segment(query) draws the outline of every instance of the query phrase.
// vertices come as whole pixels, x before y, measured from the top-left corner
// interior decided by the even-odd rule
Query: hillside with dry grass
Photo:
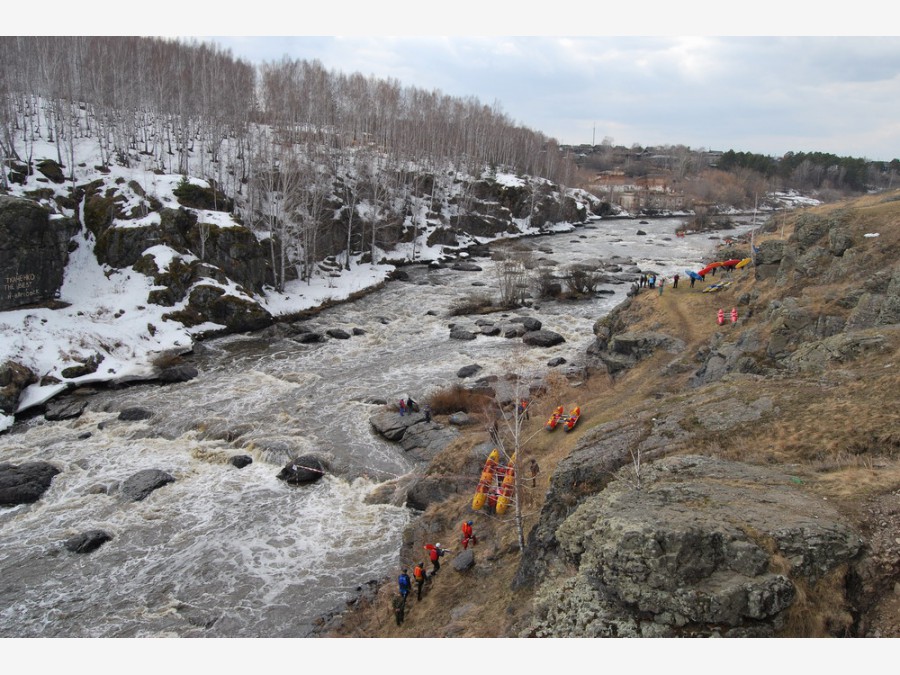
[[[610,375],[595,359],[584,382],[549,376],[534,399],[524,435],[529,454],[537,458],[541,468],[535,489],[526,484],[522,497],[525,532],[534,535],[551,509],[573,509],[608,483],[567,484],[568,507],[560,501],[558,468],[578,451],[609,437],[618,428],[644,429],[615,468],[634,468],[634,449],[644,447],[646,465],[665,457],[699,455],[780,470],[791,476],[792,488],[837,510],[858,531],[864,546],[839,576],[801,593],[778,635],[900,637],[900,324],[900,193],[893,192],[803,211],[762,229],[753,242],[763,251],[779,248],[779,259],[733,271],[729,286],[717,292],[703,292],[713,281],[639,293],[595,327],[603,351],[616,333],[663,334],[684,342],[677,350],[659,348],[637,359],[634,365]],[[478,539],[473,569],[459,574],[446,562],[419,602],[411,596],[405,623],[397,627],[390,604],[397,585],[390,579],[359,599],[338,620],[323,627],[323,635],[365,637],[508,637],[526,634],[538,590],[548,576],[566,575],[567,560],[544,551],[554,562],[535,578],[521,575],[540,538],[530,535],[531,552],[521,552],[512,520],[471,510],[471,492],[462,492],[427,509],[405,534],[401,558],[412,569],[424,541],[439,541],[459,551],[459,523],[475,516]],[[471,460],[476,449],[491,444],[487,431],[478,425],[443,451],[428,468],[430,475],[463,476],[474,490],[481,466]],[[582,407],[583,415],[571,434],[545,432],[543,423],[558,404]],[[733,306],[738,312],[738,323],[718,326],[715,315],[721,307],[728,314]],[[750,255],[749,242],[722,252],[723,257]],[[647,446],[651,433],[658,441]]]

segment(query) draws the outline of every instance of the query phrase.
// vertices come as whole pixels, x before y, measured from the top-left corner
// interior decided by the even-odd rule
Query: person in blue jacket
[[[398,577],[399,592],[403,599],[405,601],[411,589],[411,582],[407,568],[403,568],[401,573]]]

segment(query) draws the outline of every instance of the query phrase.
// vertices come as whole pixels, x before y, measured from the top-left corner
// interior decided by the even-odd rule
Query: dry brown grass
[[[854,621],[846,597],[847,566],[843,565],[832,570],[824,577],[811,586],[801,581],[794,580],[795,599],[787,611],[787,620],[781,632],[780,637],[810,638],[819,637],[850,637]]]
[[[435,415],[448,415],[457,412],[478,413],[491,403],[491,398],[483,394],[471,391],[459,384],[437,390],[430,394],[427,402]]]
[[[865,500],[900,489],[900,396],[900,335],[889,334],[886,346],[847,363],[835,364],[823,373],[768,377],[740,376],[731,405],[745,405],[760,399],[772,400],[772,411],[761,420],[740,424],[726,432],[711,432],[686,413],[680,427],[693,435],[689,450],[782,469],[796,479],[796,487],[825,498],[849,518],[865,518]],[[756,281],[752,269],[734,271],[730,287],[718,293],[702,293],[703,284],[666,287],[663,296],[645,291],[634,299],[626,313],[629,331],[659,331],[686,342],[679,355],[661,351],[614,378],[596,375],[577,387],[558,374],[551,375],[546,391],[532,399],[531,415],[524,432],[526,451],[538,459],[541,469],[538,488],[524,495],[526,533],[536,523],[551,476],[558,462],[567,457],[586,431],[601,423],[655,414],[666,407],[689,408],[697,395],[715,396],[717,384],[694,390],[688,382],[699,363],[691,357],[715,342],[735,342],[742,330],[755,329],[764,343],[770,333],[766,309],[770,301],[795,292],[808,307],[834,316],[846,311],[838,303],[861,282],[858,278],[822,286],[777,286],[773,280]],[[476,514],[476,567],[464,576],[443,568],[422,603],[410,602],[410,616],[402,628],[394,626],[390,600],[395,584],[384,585],[373,607],[350,614],[340,635],[396,637],[489,637],[510,635],[518,617],[529,610],[529,590],[514,594],[509,589],[520,558],[512,521]],[[798,585],[799,594],[783,633],[789,636],[846,635],[850,625],[843,586],[846,570],[837,570],[811,587]],[[855,201],[849,227],[858,242],[862,263],[882,265],[900,252],[900,201],[886,202],[881,195]],[[462,494],[430,508],[423,517],[431,522],[437,541],[457,543],[459,521],[472,516],[470,494]],[[468,431],[469,440],[457,442],[436,459],[435,468],[456,475],[464,472],[473,447],[489,439],[483,424]],[[573,432],[546,432],[542,426],[557,404],[569,409],[578,403],[583,415]],[[485,401],[467,400],[460,390],[440,392],[447,402],[430,401],[434,410],[478,409]],[[716,326],[715,314],[720,306],[727,312],[737,305],[740,317],[738,325]],[[752,316],[737,300],[744,294],[752,294]],[[680,358],[692,368],[668,370],[667,366]],[[849,207],[845,205],[821,207],[823,215]],[[788,217],[784,237],[792,236],[794,217]],[[775,572],[790,573],[787,560],[779,570],[776,558]],[[861,239],[865,232],[880,232],[879,238]],[[469,478],[474,489],[478,476],[474,470]],[[780,228],[767,237],[781,238]]]

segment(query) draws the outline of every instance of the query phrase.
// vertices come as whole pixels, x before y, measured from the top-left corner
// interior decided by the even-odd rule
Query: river
[[[201,344],[192,359],[201,373],[192,381],[164,386],[149,384],[96,391],[80,419],[52,423],[39,416],[21,422],[0,437],[0,462],[50,461],[62,470],[39,502],[0,511],[0,637],[309,637],[316,618],[343,605],[361,583],[396,573],[402,530],[416,514],[400,506],[365,504],[365,496],[382,481],[410,472],[413,464],[398,447],[372,434],[367,418],[380,409],[371,399],[423,398],[433,390],[459,381],[458,369],[477,362],[483,369],[478,376],[501,374],[513,357],[520,368],[540,371],[553,356],[577,363],[591,340],[593,323],[625,298],[629,283],[608,286],[614,292],[581,302],[542,302],[517,314],[539,317],[546,328],[562,334],[567,342],[549,349],[524,348],[520,340],[481,336],[471,341],[450,340],[448,324],[469,319],[447,315],[454,300],[497,286],[491,261],[476,259],[483,270],[466,272],[422,266],[409,268],[410,281],[395,281],[361,299],[325,310],[307,323],[315,330],[360,328],[351,339],[304,345],[289,339],[250,334],[221,337]],[[701,267],[717,241],[706,235],[674,237],[680,219],[658,219],[639,224],[636,220],[600,220],[572,232],[522,240],[540,256],[564,265],[620,256],[626,262],[668,276]],[[296,488],[275,478],[292,453],[325,453],[336,471],[313,485]],[[146,468],[161,468],[177,479],[140,502],[126,502],[116,487],[133,473]],[[92,554],[76,555],[63,548],[66,538],[99,527],[114,538]],[[133,406],[154,412],[149,421],[119,421],[118,412]],[[253,463],[239,471],[226,461],[234,454],[251,454]]]

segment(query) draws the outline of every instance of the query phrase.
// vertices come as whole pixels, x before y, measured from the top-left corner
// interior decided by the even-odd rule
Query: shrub
[[[488,295],[484,293],[475,293],[469,296],[461,298],[453,302],[450,307],[449,312],[450,316],[456,316],[472,314],[482,314],[491,312],[495,309],[493,299]]]
[[[427,401],[434,414],[450,414],[463,411],[468,413],[481,412],[490,402],[490,398],[486,395],[469,390],[458,384],[440,389],[430,394]]]

